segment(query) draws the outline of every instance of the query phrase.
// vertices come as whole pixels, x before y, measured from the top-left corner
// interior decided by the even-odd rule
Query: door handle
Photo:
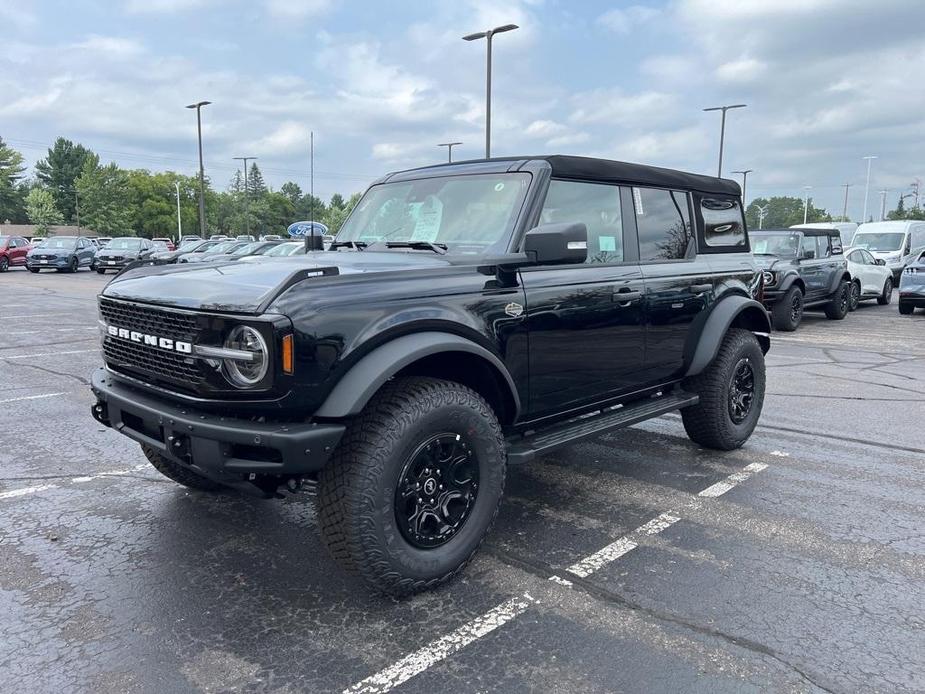
[[[614,292],[612,297],[613,301],[623,304],[629,303],[635,300],[642,298],[643,295],[641,291],[628,289],[629,288],[623,288]]]
[[[710,291],[713,287],[713,285],[708,283],[703,284],[695,284],[690,287],[692,293],[698,294]]]

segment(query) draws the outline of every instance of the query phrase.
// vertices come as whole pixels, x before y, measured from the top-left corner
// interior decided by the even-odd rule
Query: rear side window
[[[704,240],[707,247],[739,248],[746,248],[746,238],[742,210],[738,200],[733,199],[705,198],[701,202],[701,211],[704,222]]]
[[[830,235],[831,253],[833,255],[839,255],[843,254],[843,248],[842,243],[841,236],[837,234]]]
[[[818,236],[815,238],[816,244],[816,258],[820,259],[829,258],[832,254],[828,236]]]
[[[614,263],[624,261],[623,242],[623,221],[619,186],[571,181],[551,180],[541,216],[542,223],[581,222],[586,225],[588,234],[588,246],[587,263]]]
[[[685,259],[694,249],[691,238],[690,210],[686,193],[662,189],[633,187],[632,191],[637,227],[640,257],[640,262]]]

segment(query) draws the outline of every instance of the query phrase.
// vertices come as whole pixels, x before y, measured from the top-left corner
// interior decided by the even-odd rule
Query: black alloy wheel
[[[860,297],[861,293],[859,284],[856,282],[852,282],[850,286],[849,305],[848,310],[853,312],[858,308],[860,301]]]
[[[68,264],[68,272],[72,273],[76,273],[78,270],[78,261],[76,257],[72,257]]]
[[[9,262],[8,257],[4,256],[0,258],[0,272],[6,272],[9,267]]]
[[[478,492],[479,474],[478,460],[469,444],[461,434],[442,433],[432,437],[416,449],[402,469],[395,495],[395,507],[396,521],[401,534],[411,545],[423,549],[431,549],[445,544],[463,527],[471,512]]]
[[[729,391],[728,404],[730,418],[734,424],[740,424],[748,417],[755,395],[755,374],[749,358],[744,356],[736,364],[733,370]]]
[[[803,297],[801,292],[793,292],[790,303],[790,319],[793,324],[800,324],[803,312]]]

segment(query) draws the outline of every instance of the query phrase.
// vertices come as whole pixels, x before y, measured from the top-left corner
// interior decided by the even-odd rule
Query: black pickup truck
[[[760,299],[762,276],[751,254],[736,182],[646,166],[590,158],[542,156],[455,163],[391,174],[372,184],[328,249],[295,258],[264,258],[251,263],[139,267],[123,272],[99,296],[104,366],[92,376],[94,418],[137,441],[154,467],[178,483],[204,491],[244,487],[272,497],[316,482],[319,525],[324,541],[337,561],[383,592],[405,594],[440,584],[458,573],[479,547],[498,511],[507,467],[577,441],[680,409],[689,438],[705,447],[728,451],[742,445],[752,433],[762,409],[770,325]]]

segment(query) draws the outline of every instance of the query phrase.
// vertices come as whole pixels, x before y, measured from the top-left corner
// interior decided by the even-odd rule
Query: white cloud
[[[624,35],[628,34],[634,29],[652,20],[661,14],[660,9],[639,5],[634,5],[624,9],[617,8],[611,9],[597,18],[599,24],[612,31]]]
[[[563,134],[567,129],[566,125],[549,120],[537,120],[530,123],[525,130],[527,136],[546,138]]]
[[[634,94],[627,94],[617,88],[612,89],[599,89],[575,95],[572,100],[577,106],[570,116],[570,121],[581,124],[607,124],[612,127],[622,125],[639,125],[665,121],[673,117],[677,104],[675,95],[651,91]]]
[[[23,3],[19,0],[0,0],[0,26],[7,24],[20,29],[30,28],[38,22],[36,15],[32,12],[22,7]]]
[[[142,45],[134,40],[117,37],[95,35],[91,35],[84,40],[70,45],[70,48],[82,51],[87,51],[102,54],[107,54],[114,57],[124,57],[139,54],[144,50]]]
[[[214,0],[126,0],[124,7],[125,11],[132,14],[168,14],[187,11],[200,8],[212,3]]]
[[[264,4],[268,13],[275,19],[300,21],[312,16],[324,13],[331,7],[331,0],[265,0]]]
[[[755,80],[762,76],[767,66],[764,62],[750,58],[743,58],[738,60],[727,62],[720,65],[716,70],[716,75],[719,80],[729,83],[747,83]]]

